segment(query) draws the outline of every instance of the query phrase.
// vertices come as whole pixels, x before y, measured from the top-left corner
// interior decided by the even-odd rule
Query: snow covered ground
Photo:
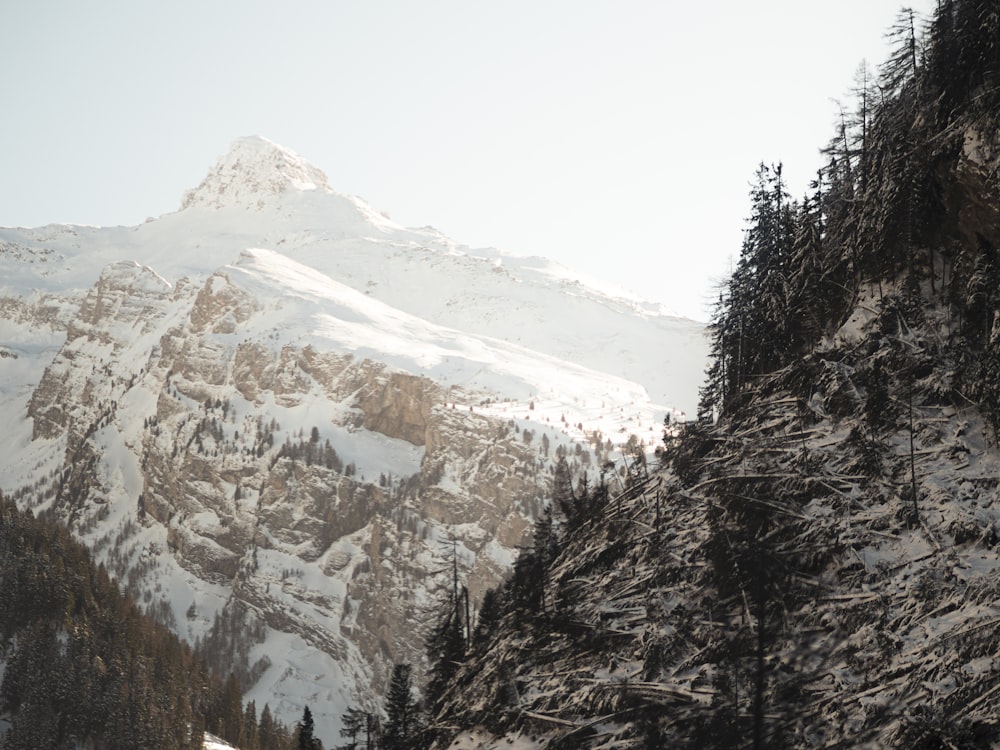
[[[708,352],[702,324],[674,316],[663,305],[647,302],[621,291],[583,283],[570,270],[542,258],[514,256],[492,248],[474,250],[454,242],[433,228],[410,229],[398,226],[358,198],[333,192],[318,169],[288,150],[257,136],[239,139],[197,188],[188,194],[183,209],[135,227],[92,227],[55,225],[33,229],[0,229],[0,296],[22,296],[29,290],[50,297],[90,288],[108,263],[133,260],[150,268],[172,285],[184,277],[203,279],[229,263],[250,271],[251,262],[240,255],[251,248],[264,248],[297,261],[300,270],[293,286],[306,282],[301,267],[352,288],[422,320],[470,334],[498,339],[640,384],[654,402],[693,414]]]
[[[171,548],[196,541],[209,558],[232,554],[221,541],[242,525],[252,530],[263,496],[263,483],[237,485],[260,469],[249,455],[260,416],[276,422],[275,447],[314,429],[360,477],[413,477],[424,469],[426,446],[358,426],[357,393],[330,398],[330,386],[306,374],[285,352],[319,352],[418,376],[447,391],[451,407],[484,424],[501,424],[534,458],[510,467],[511,474],[550,471],[559,444],[582,461],[609,443],[614,461],[632,434],[649,450],[660,441],[663,418],[693,411],[706,347],[702,325],[674,317],[660,306],[590,286],[549,261],[460,246],[432,228],[405,229],[357,199],[333,192],[321,172],[291,152],[260,138],[241,139],[185,200],[182,209],[134,227],[55,226],[0,230],[0,486],[7,493],[34,485],[40,496],[75,469],[66,449],[81,433],[100,457],[93,470],[101,501],[87,511],[97,520],[78,531],[99,558],[145,581],[147,600],[188,639],[204,638],[233,593],[220,577],[199,577],[177,560]],[[408,576],[408,565],[435,570],[454,548],[470,570],[479,563],[496,572],[509,566],[514,552],[493,537],[475,554],[485,532],[465,517],[446,524],[412,518],[419,541],[373,523],[335,542],[317,560],[303,561],[311,546],[275,537],[267,523],[255,530],[268,545],[252,554],[256,577],[242,594],[316,629],[309,637],[273,629],[250,653],[250,662],[279,653],[247,696],[293,722],[306,702],[314,706],[319,736],[335,738],[339,716],[355,699],[354,680],[371,680],[370,670],[345,634],[362,629],[347,583],[373,548],[383,554],[376,576]],[[194,509],[173,525],[137,524],[137,500],[155,489],[147,463],[192,443],[198,421],[211,415],[221,435],[210,444],[213,477],[182,478]],[[217,382],[205,374],[157,371],[166,349],[191,346],[189,365],[231,362],[239,351],[252,351],[263,368],[286,367],[293,383],[252,393],[237,389],[230,373]],[[47,438],[27,415],[47,370],[48,386],[63,390],[51,406],[57,419],[78,420],[74,437],[54,428]],[[460,495],[464,476],[492,454],[489,446],[446,467],[433,490],[440,499]],[[416,611],[434,604],[423,588],[398,606]],[[205,392],[226,401],[225,419],[207,408]],[[302,507],[289,524],[308,520]],[[317,638],[337,657],[317,651]],[[405,527],[404,512],[392,525]]]

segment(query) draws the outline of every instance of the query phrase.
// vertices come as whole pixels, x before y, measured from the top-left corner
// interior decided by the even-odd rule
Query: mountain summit
[[[702,325],[667,314],[659,306],[589,286],[553,262],[462,246],[435,230],[401,228],[360,199],[331,190],[324,173],[290,150],[257,136],[239,139],[183,201],[183,208],[135,227],[0,229],[0,489],[22,508],[63,520],[138,603],[197,648],[201,659],[242,682],[242,695],[291,725],[311,705],[318,735],[336,736],[348,705],[375,711],[396,662],[413,662],[416,675],[424,671],[423,635],[449,583],[442,570],[458,570],[474,603],[506,574],[549,495],[556,469],[604,487],[621,480],[619,469],[659,444],[664,417],[693,409],[706,346]]]
[[[308,191],[317,190],[332,192],[324,172],[307,161],[295,152],[258,135],[252,135],[237,139],[226,154],[221,157],[198,187],[186,193],[182,202],[182,210],[194,206],[221,208],[233,205],[259,205],[261,199],[291,190]]]

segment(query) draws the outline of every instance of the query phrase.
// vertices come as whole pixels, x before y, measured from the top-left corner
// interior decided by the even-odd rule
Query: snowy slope
[[[638,404],[648,400],[644,389],[621,378],[594,371],[505,341],[466,334],[424,321],[338,283],[311,268],[272,251],[256,249],[244,251],[234,265],[224,267],[216,278],[220,284],[223,276],[255,298],[271,302],[243,327],[243,334],[261,338],[270,335],[287,344],[309,345],[351,353],[356,357],[376,359],[408,372],[420,372],[443,384],[496,393],[525,401],[538,392],[555,391],[574,401],[606,394],[611,407],[626,403]]]
[[[135,227],[110,228],[55,226],[32,229],[0,229],[0,297],[33,288],[47,294],[87,289],[107,263],[130,259],[148,265],[172,283],[184,276],[204,277],[251,247],[278,251],[364,293],[430,322],[511,342],[642,384],[656,403],[693,413],[707,352],[701,324],[670,315],[663,307],[618,293],[600,291],[575,279],[569,270],[543,259],[511,256],[492,249],[473,251],[452,241],[432,228],[412,229],[401,228],[357,198],[333,192],[322,172],[290,151],[257,136],[238,140],[197,188],[185,194],[182,210]]]
[[[348,704],[373,709],[394,660],[422,661],[421,634],[445,585],[434,574],[456,553],[475,596],[503,576],[547,493],[556,456],[564,452],[577,475],[622,459],[621,446],[633,434],[649,449],[659,442],[662,419],[671,407],[691,410],[703,366],[702,328],[635,299],[596,290],[545,260],[465,249],[433,229],[402,229],[358,199],[333,192],[322,172],[289,151],[257,137],[239,140],[199,186],[186,194],[181,210],[136,227],[57,226],[0,230],[0,488],[31,508],[54,508],[157,618],[246,671],[253,700],[293,724],[305,703],[313,707],[320,736],[333,739]]]
[[[819,350],[759,380],[751,405],[677,446],[675,472],[664,471],[611,502],[586,523],[564,533],[559,554],[546,576],[549,612],[508,611],[486,648],[459,675],[439,726],[463,728],[435,748],[561,747],[587,748],[728,746],[750,738],[756,674],[763,674],[765,742],[796,747],[997,747],[996,695],[1000,692],[1000,494],[997,483],[1000,455],[976,406],[943,399],[954,363],[940,333],[949,326],[949,310],[931,309],[927,321],[888,341],[883,334],[896,311],[880,304],[878,287],[866,288],[846,324]],[[896,399],[883,423],[871,423],[871,372],[885,368],[890,392],[905,393],[904,379],[915,359],[921,373],[909,399]],[[767,515],[766,535],[749,530],[755,513]],[[765,627],[761,624],[757,596],[770,609]]]

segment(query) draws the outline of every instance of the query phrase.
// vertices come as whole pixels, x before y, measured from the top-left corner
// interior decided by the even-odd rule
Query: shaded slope
[[[1000,456],[988,447],[987,428],[973,409],[959,409],[941,397],[939,385],[953,363],[937,341],[913,333],[888,348],[881,339],[879,316],[840,348],[812,356],[759,381],[749,409],[712,427],[690,432],[671,454],[674,473],[657,474],[614,499],[580,528],[570,530],[549,574],[549,610],[526,613],[513,605],[483,653],[474,655],[438,725],[447,727],[480,726],[502,735],[520,732],[547,747],[743,747],[758,730],[765,746],[904,747],[934,739],[963,747],[1000,739],[993,707],[1000,688],[1000,498],[997,484]],[[895,356],[927,369],[913,387],[916,508],[911,495],[909,402],[893,398],[878,427],[871,422],[871,373],[878,363]],[[906,392],[907,382],[890,375],[885,385],[890,392]]]
[[[753,210],[739,265],[726,287],[713,328],[714,364],[703,394],[700,422],[667,439],[666,470],[614,500],[584,523],[568,517],[564,542],[545,577],[548,605],[528,611],[509,585],[504,617],[486,649],[472,654],[446,707],[435,718],[440,747],[638,747],[997,747],[1000,733],[995,707],[1000,688],[1000,539],[997,297],[1000,232],[996,104],[1000,98],[1000,18],[992,1],[941,2],[923,40],[916,37],[920,24],[905,11],[894,34],[894,54],[880,72],[881,104],[867,103],[830,143],[830,162],[815,193],[799,203],[789,199],[778,168],[761,167],[752,195]]]

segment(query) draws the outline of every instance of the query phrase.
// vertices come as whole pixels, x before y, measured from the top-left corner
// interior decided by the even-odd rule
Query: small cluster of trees
[[[442,736],[442,728],[435,725],[433,718],[446,713],[459,670],[480,658],[487,652],[503,618],[509,614],[524,616],[530,621],[551,619],[556,607],[551,570],[560,549],[562,527],[580,527],[607,506],[610,490],[603,470],[598,484],[593,488],[584,475],[574,490],[570,469],[565,456],[561,456],[555,468],[550,501],[536,520],[530,545],[522,548],[510,577],[502,586],[485,592],[474,623],[470,609],[469,592],[460,580],[457,551],[452,555],[450,585],[441,601],[426,643],[428,670],[422,691],[423,701],[417,701],[412,666],[407,663],[395,664],[384,703],[384,723],[373,713],[351,708],[342,717],[342,734],[349,742],[338,746],[338,750],[417,750],[428,747]]]
[[[321,444],[318,428],[313,426],[309,439],[302,438],[293,443],[289,437],[279,450],[278,458],[288,457],[296,461],[302,461],[308,466],[316,465],[352,476],[356,471],[353,463],[346,466],[328,440]]]
[[[992,132],[1000,99],[1000,15],[993,0],[941,0],[933,17],[924,23],[911,9],[904,9],[889,33],[891,56],[875,74],[862,64],[853,93],[856,111],[842,113],[835,135],[824,151],[828,160],[801,202],[790,199],[780,165],[759,167],[751,192],[751,211],[737,268],[723,286],[711,325],[713,362],[701,395],[700,417],[704,420],[738,407],[756,379],[787,364],[840,324],[865,283],[900,283],[910,296],[926,285],[954,315],[965,351],[958,371],[967,395],[984,402],[995,428],[1000,429],[1000,409],[993,409],[996,378],[986,377],[1000,371],[1000,355],[991,341],[992,312],[1000,303],[1000,236],[994,220],[960,216],[956,207],[966,200],[951,184],[967,133]]]

